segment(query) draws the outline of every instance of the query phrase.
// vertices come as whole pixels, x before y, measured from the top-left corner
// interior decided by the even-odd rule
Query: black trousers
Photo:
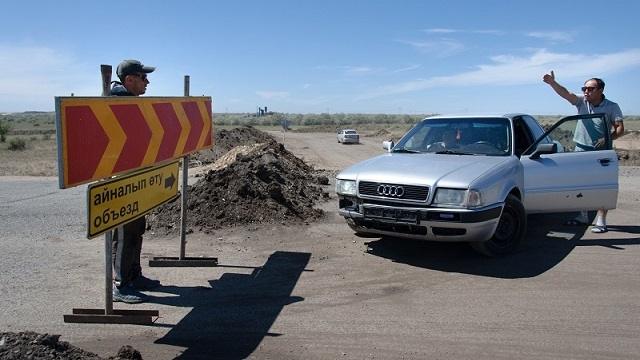
[[[118,229],[115,230],[112,239],[112,255],[115,285],[119,288],[125,286],[142,274],[142,269],[140,263],[141,250],[143,237],[146,227],[146,221],[144,216],[123,226],[123,238],[119,241],[119,236]]]

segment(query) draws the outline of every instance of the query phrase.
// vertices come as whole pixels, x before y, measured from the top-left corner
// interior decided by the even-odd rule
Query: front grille
[[[386,198],[402,200],[426,201],[429,193],[429,187],[425,186],[421,186],[397,184],[392,184],[375,182],[361,181],[359,183],[359,194],[361,195],[382,197]],[[402,187],[403,191],[402,196],[395,196],[379,194],[378,189],[380,185],[398,187]]]

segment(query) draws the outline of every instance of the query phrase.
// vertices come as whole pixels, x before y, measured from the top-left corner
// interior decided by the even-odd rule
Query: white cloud
[[[281,99],[279,100],[285,99],[289,97],[289,92],[283,91],[257,91],[256,94],[261,98],[270,100],[273,99]]]
[[[434,28],[430,29],[425,29],[424,31],[428,33],[446,34],[458,32],[460,31],[455,29],[439,28]]]
[[[429,29],[422,30],[425,32],[431,34],[441,34],[464,33],[480,34],[491,35],[503,35],[504,33],[503,31],[490,29],[486,30],[472,30],[474,29],[468,30],[457,29],[441,28],[433,28]]]
[[[97,65],[93,71],[87,66],[79,62],[71,55],[55,49],[44,46],[30,45],[14,45],[0,44],[0,66],[3,70],[0,74],[0,111],[54,110],[54,96],[69,96],[72,92],[76,95],[100,95],[99,72]],[[95,86],[90,87],[85,84],[95,83]]]
[[[527,36],[547,40],[554,42],[561,42],[568,43],[574,41],[574,36],[571,32],[551,31],[539,31],[535,32],[530,32],[526,34]]]
[[[410,45],[416,50],[420,52],[427,53],[433,56],[440,57],[446,57],[463,51],[465,47],[462,43],[452,39],[443,38],[438,40],[414,41],[409,41],[401,40],[398,42]]]
[[[347,75],[356,76],[360,76],[367,75],[381,71],[378,69],[367,66],[343,66],[342,68],[346,73]]]
[[[397,70],[392,70],[391,73],[397,73],[409,71],[415,70],[421,67],[421,65],[417,64],[413,65],[411,65],[403,68],[395,69]]]
[[[604,76],[631,68],[640,66],[640,47],[610,54],[579,54],[553,53],[543,49],[538,50],[528,57],[521,57],[510,55],[502,55],[491,58],[492,63],[477,65],[475,70],[447,76],[440,76],[383,86],[367,94],[360,96],[357,100],[369,99],[387,95],[414,92],[439,87],[454,87],[519,85],[540,83],[543,75],[553,69],[558,80],[585,79],[595,75]]]

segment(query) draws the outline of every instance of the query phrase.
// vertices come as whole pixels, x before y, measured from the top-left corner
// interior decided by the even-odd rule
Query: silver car
[[[352,129],[342,129],[344,130],[339,130],[337,134],[337,139],[338,143],[359,143],[359,135],[356,130]]]
[[[481,253],[491,256],[514,252],[526,235],[527,214],[616,208],[618,188],[618,158],[611,145],[610,134],[606,130],[600,139],[593,139],[593,147],[587,148],[576,142],[580,129],[604,121],[604,114],[577,115],[561,119],[546,132],[534,117],[523,113],[494,116],[429,117],[418,123],[394,145],[391,141],[383,144],[388,153],[358,163],[340,172],[336,178],[336,189],[339,199],[339,211],[352,229],[361,234],[440,241],[467,241]]]

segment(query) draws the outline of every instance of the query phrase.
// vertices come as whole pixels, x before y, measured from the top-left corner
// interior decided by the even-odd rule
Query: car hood
[[[478,178],[486,173],[494,171],[509,161],[509,157],[437,154],[429,153],[414,154],[398,153],[388,153],[355,164],[339,173],[336,177],[340,179],[389,183],[397,183],[411,185],[422,185],[458,188],[467,188]]]

